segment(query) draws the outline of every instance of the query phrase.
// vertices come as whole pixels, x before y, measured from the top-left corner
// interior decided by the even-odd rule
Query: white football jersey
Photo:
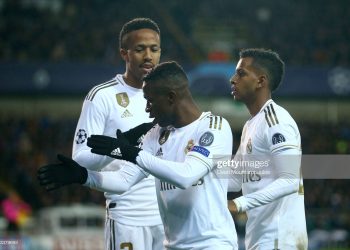
[[[75,136],[73,143],[73,159],[88,169],[101,171],[106,170],[118,170],[125,164],[133,164],[127,162],[114,159],[107,156],[103,156],[91,153],[90,149],[86,143],[88,137],[94,134],[116,137],[116,130],[119,129],[123,132],[128,130],[142,123],[151,121],[148,115],[145,111],[146,101],[144,98],[142,89],[136,89],[126,84],[123,79],[122,75],[118,74],[116,77],[109,81],[96,86],[90,90],[84,101]],[[154,177],[150,176],[135,185],[128,191],[120,195],[109,193],[105,193],[106,201],[107,205],[113,201],[117,204],[115,208],[110,208],[108,216],[122,224],[138,226],[149,226],[161,224],[156,197],[154,182]]]
[[[248,219],[246,227],[246,238],[245,236],[246,249],[307,249],[307,237],[304,206],[304,197],[302,184],[302,180],[299,169],[297,174],[300,185],[299,192],[295,192],[264,205],[255,207],[246,211]],[[301,154],[301,141],[299,131],[296,123],[287,111],[272,100],[268,100],[259,112],[259,113],[246,122],[242,132],[241,141],[237,156],[242,157],[243,162],[251,162],[255,159],[266,160],[270,159],[283,153],[287,153],[291,149],[295,151],[298,158]],[[257,172],[243,174],[242,179],[242,190],[243,196],[249,194],[259,191],[277,179],[274,175],[273,168],[268,168],[264,169],[264,164],[260,162],[259,170],[272,171],[272,173]],[[286,161],[297,159],[296,158],[285,156]],[[266,156],[268,157],[258,158],[261,156]],[[257,165],[257,161],[253,161]]]
[[[208,246],[213,247],[209,249],[237,249],[237,237],[234,223],[231,215],[227,207],[227,178],[220,178],[214,170],[216,166],[215,159],[223,155],[228,156],[232,155],[232,133],[228,122],[222,117],[213,115],[209,112],[205,112],[195,121],[185,127],[177,128],[170,127],[164,128],[157,126],[150,131],[146,136],[143,142],[143,150],[147,151],[161,159],[177,162],[184,162],[186,157],[194,157],[207,167],[207,174],[194,183],[188,189],[181,189],[169,183],[156,179],[156,187],[160,212],[165,230],[166,237],[165,246],[168,249],[208,249]]]

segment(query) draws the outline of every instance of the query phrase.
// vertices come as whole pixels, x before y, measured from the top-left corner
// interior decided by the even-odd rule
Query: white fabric
[[[235,226],[227,207],[227,179],[219,178],[214,170],[216,158],[231,156],[232,150],[232,135],[230,127],[227,121],[221,117],[215,116],[209,113],[202,113],[200,118],[185,127],[179,128],[168,128],[170,134],[164,143],[160,143],[164,128],[157,126],[148,133],[144,139],[143,149],[160,159],[155,159],[146,154],[139,154],[137,161],[145,171],[157,176],[156,185],[160,212],[165,229],[166,239],[166,247],[170,249],[209,249],[214,246],[220,246],[224,249],[229,246],[233,249],[238,249]],[[178,162],[172,164],[168,161]],[[182,187],[187,189],[181,189],[176,186]]]
[[[246,249],[272,249],[276,246],[280,249],[285,249],[281,246],[290,246],[296,249],[307,249],[307,237],[304,206],[304,195],[299,190],[303,189],[300,169],[301,149],[300,135],[296,123],[286,110],[269,100],[256,115],[247,121],[243,129],[240,146],[234,160],[242,163],[236,170],[241,173],[239,182],[236,174],[228,185],[236,191],[241,184],[243,196],[236,198],[234,201],[240,211],[246,211],[248,219],[246,227],[246,234],[245,239]],[[259,167],[250,173],[246,170],[253,168],[241,167],[248,162],[259,163]],[[267,162],[268,164],[260,164],[262,162]]]
[[[231,156],[232,150],[232,135],[230,127],[227,121],[220,117],[212,115],[208,112],[202,114],[200,118],[185,127],[167,129],[156,126],[144,137],[142,149],[147,152],[140,152],[137,161],[142,167],[146,171],[157,176],[156,185],[159,207],[165,230],[166,239],[165,244],[166,249],[214,249],[238,249],[236,232],[232,217],[227,207],[227,179],[221,178],[215,173],[216,160]],[[104,188],[113,187],[113,177],[121,179],[117,172],[100,172],[98,183],[103,183]],[[141,178],[145,176],[143,172],[139,171],[138,177]],[[133,178],[125,183],[135,182],[137,178]],[[163,135],[165,130],[169,131],[168,137]],[[128,174],[124,172],[123,176],[128,178]],[[160,138],[166,138],[163,142]]]
[[[105,250],[164,250],[163,242],[164,238],[164,230],[162,225],[148,226],[138,227],[125,225],[118,222],[107,217],[105,224],[105,233],[108,237],[105,243]]]
[[[122,75],[117,75],[115,78],[105,83],[96,86],[89,92],[84,101],[79,120],[76,129],[76,135],[73,142],[73,159],[86,168],[92,170],[102,170],[114,171],[120,169],[125,163],[125,161],[114,160],[112,158],[91,153],[91,149],[86,144],[86,140],[79,139],[78,136],[85,132],[87,137],[93,134],[110,136],[115,137],[117,128],[124,132],[142,123],[151,121],[148,115],[145,111],[146,101],[143,97],[143,90],[131,87],[124,82]],[[121,195],[109,192],[105,192],[106,201],[106,205],[112,202],[116,202],[117,206],[109,211],[109,217],[127,225],[142,226],[149,226],[161,224],[154,185],[154,179],[151,175],[149,178],[145,178],[140,182]]]

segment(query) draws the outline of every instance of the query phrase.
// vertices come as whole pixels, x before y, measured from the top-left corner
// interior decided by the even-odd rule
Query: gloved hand
[[[124,137],[127,139],[130,144],[136,146],[141,143],[142,140],[144,135],[155,125],[153,122],[149,122],[151,123],[143,123],[125,132],[123,132]],[[119,136],[118,137],[119,139]]]
[[[121,131],[118,128],[117,133],[118,138],[114,138],[102,135],[91,135],[87,140],[87,146],[92,147],[91,152],[94,153],[107,156],[118,159],[121,159],[132,162],[136,164],[136,158],[141,149],[130,144]]]
[[[76,162],[70,158],[66,157],[62,155],[58,154],[57,157],[61,163],[55,164],[51,164],[41,167],[37,172],[37,177],[41,186],[44,186],[47,191],[55,190],[63,186],[71,184],[76,183],[82,184],[86,182],[88,175],[86,168],[82,167]]]

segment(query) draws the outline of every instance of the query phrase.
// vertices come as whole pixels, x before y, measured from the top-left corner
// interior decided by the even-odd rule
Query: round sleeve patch
[[[199,144],[199,145],[204,146],[209,146],[213,143],[214,139],[214,135],[210,132],[206,132],[200,137]]]
[[[76,144],[81,144],[85,142],[87,138],[87,134],[85,130],[83,129],[79,129],[76,134],[76,141],[75,139]]]
[[[280,133],[275,133],[272,137],[272,144],[275,145],[286,141],[285,137]]]

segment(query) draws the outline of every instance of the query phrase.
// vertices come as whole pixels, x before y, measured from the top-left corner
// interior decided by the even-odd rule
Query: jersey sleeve
[[[76,161],[81,165],[88,169],[95,170],[99,170],[109,163],[113,161],[113,159],[106,156],[103,156],[91,153],[91,148],[87,146],[87,138],[93,134],[101,135],[104,133],[105,123],[108,122],[108,105],[102,100],[104,99],[97,95],[92,101],[86,99],[83,104],[82,109],[77,126],[75,132],[75,136],[73,141],[72,158]]]
[[[294,149],[301,150],[300,143],[300,135],[297,127],[293,120],[289,121],[291,122],[284,122],[271,127],[267,129],[266,136],[267,145],[268,145],[271,153],[274,154],[278,153],[278,152],[290,149]]]
[[[210,171],[217,165],[218,161],[223,161],[231,159],[233,142],[232,136],[232,132],[230,126],[226,120],[220,116],[213,116],[202,122],[198,131],[195,145],[191,149],[185,158],[195,158],[203,162],[203,165],[207,167],[208,171]]]

